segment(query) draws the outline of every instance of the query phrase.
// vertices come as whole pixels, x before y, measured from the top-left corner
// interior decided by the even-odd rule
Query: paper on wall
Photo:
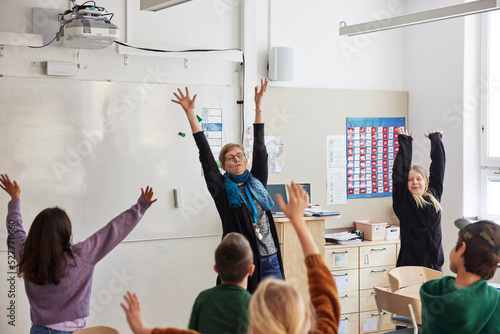
[[[327,204],[346,204],[347,202],[346,160],[346,137],[343,135],[329,135],[327,138]]]

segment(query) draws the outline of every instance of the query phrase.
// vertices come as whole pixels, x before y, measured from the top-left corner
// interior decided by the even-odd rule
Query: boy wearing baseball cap
[[[422,304],[422,334],[430,333],[434,334],[445,333],[463,334],[484,333],[500,333],[500,291],[487,284],[486,280],[491,279],[500,263],[500,226],[492,221],[482,220],[475,223],[471,223],[464,219],[457,219],[454,224],[459,229],[457,245],[450,251],[450,269],[458,275],[456,277],[446,276],[441,279],[428,281],[422,286],[420,293]]]

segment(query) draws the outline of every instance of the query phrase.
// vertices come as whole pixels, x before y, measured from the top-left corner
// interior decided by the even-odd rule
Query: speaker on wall
[[[275,81],[293,81],[294,77],[294,49],[290,47],[274,47],[270,49],[269,60],[269,79]]]

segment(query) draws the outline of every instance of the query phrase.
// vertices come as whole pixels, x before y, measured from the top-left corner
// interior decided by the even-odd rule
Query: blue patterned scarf
[[[243,202],[239,195],[238,190],[238,183],[245,183],[255,197],[258,203],[260,204],[264,211],[268,211],[273,207],[274,203],[271,198],[269,194],[263,185],[259,180],[252,176],[248,169],[243,174],[239,175],[235,175],[230,173],[224,173],[224,181],[229,203],[231,208],[240,207]]]

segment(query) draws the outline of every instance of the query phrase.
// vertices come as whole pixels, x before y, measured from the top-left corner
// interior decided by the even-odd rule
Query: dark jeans
[[[265,256],[261,256],[261,279],[269,278],[273,278],[282,279],[282,277],[279,263],[278,259],[277,254],[272,254],[274,255]]]
[[[32,325],[30,332],[30,334],[71,334],[74,332],[70,331],[61,331],[48,328],[44,326],[40,326]]]

